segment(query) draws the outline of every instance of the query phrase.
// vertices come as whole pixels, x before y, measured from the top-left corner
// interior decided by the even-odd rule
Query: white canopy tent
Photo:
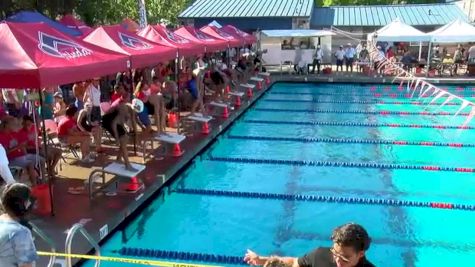
[[[397,18],[389,24],[374,32],[368,35],[368,39],[376,38],[376,41],[397,42],[426,42],[430,41],[430,35],[418,30],[410,25],[406,24]]]
[[[293,30],[266,30],[262,31],[262,34],[267,35],[265,36],[275,38],[284,37],[319,37],[335,35],[333,32],[325,30],[316,30],[300,29],[297,29]]]
[[[446,25],[441,27],[438,29],[427,34],[431,37],[431,42],[436,43],[447,43],[470,42],[475,42],[475,27],[468,23],[460,19],[456,19],[458,20],[453,21]]]

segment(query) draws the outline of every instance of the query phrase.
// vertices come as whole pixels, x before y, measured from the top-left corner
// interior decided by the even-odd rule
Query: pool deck
[[[55,211],[55,216],[45,216],[37,217],[32,221],[54,241],[57,251],[64,252],[65,246],[66,232],[74,223],[83,222],[86,229],[96,241],[102,241],[115,229],[145,202],[151,198],[165,183],[169,181],[222,132],[266,91],[264,90],[254,90],[254,97],[250,100],[244,95],[241,107],[230,112],[229,118],[225,119],[217,117],[210,122],[210,132],[207,136],[200,133],[187,133],[187,138],[180,146],[186,152],[180,157],[166,157],[162,160],[150,159],[146,163],[146,169],[137,177],[144,183],[144,188],[133,194],[121,194],[111,197],[99,195],[91,202],[88,198],[87,194],[75,195],[68,193],[68,188],[83,185],[89,174],[93,168],[99,168],[112,159],[102,156],[92,166],[84,167],[73,163],[63,164],[63,168],[54,184],[55,197],[54,201]],[[341,82],[364,83],[388,83],[392,82],[392,77],[370,77],[355,73],[351,74],[316,75],[304,76],[291,75],[287,74],[273,73],[271,77],[273,83],[279,81],[302,82]],[[91,252],[92,246],[82,237],[76,237],[73,243],[72,252],[78,254]],[[475,84],[475,78],[463,78],[449,79],[436,78],[428,82],[450,84]],[[38,239],[37,246],[39,251],[50,251],[49,247]],[[46,266],[48,258],[42,256],[37,266]],[[131,155],[131,161],[141,163],[142,158]],[[113,148],[107,148],[107,154],[114,155]],[[77,264],[77,259],[72,261]]]

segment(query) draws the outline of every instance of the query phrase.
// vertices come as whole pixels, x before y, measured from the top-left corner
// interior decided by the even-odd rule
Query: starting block
[[[258,76],[261,76],[265,78],[265,81],[267,85],[269,85],[271,81],[270,78],[270,73],[266,72],[262,72],[258,73]]]
[[[181,148],[180,143],[184,141],[186,138],[186,136],[175,133],[162,133],[162,134],[155,136],[155,140],[159,141],[160,142],[168,144],[173,146],[173,151],[172,149],[171,155],[174,157],[178,157],[183,156],[184,152]],[[168,155],[166,147],[163,153],[164,155]]]
[[[222,109],[223,111],[221,115],[224,118],[228,118],[229,116],[229,109],[228,104],[224,103],[220,103],[218,102],[212,101],[209,105],[213,107],[217,107]]]
[[[204,134],[209,134],[210,132],[209,122],[214,118],[211,116],[204,116],[204,115],[200,113],[196,113],[192,115],[190,115],[186,118],[188,119],[196,122],[200,122],[202,124],[201,133]]]
[[[229,95],[234,97],[235,99],[234,105],[238,107],[241,106],[241,99],[244,95],[244,93],[243,92],[233,91],[228,93],[230,94]]]
[[[129,183],[122,190],[129,193],[134,193],[138,191],[144,187],[143,183],[140,183],[137,178],[137,175],[144,171],[147,166],[135,163],[130,163],[134,169],[133,171],[125,169],[125,164],[117,162],[114,162],[107,165],[101,169],[97,169],[93,170],[89,176],[88,181],[88,187],[89,199],[92,200],[96,194],[108,187],[109,185],[114,184],[116,185],[116,190],[119,189],[119,178],[124,177],[130,179]],[[116,176],[110,180],[110,181],[106,183],[105,178],[105,174],[110,174]],[[97,178],[102,178],[102,183],[98,188],[93,185],[98,183]],[[113,192],[109,195],[114,195],[117,193]],[[100,174],[101,177],[96,176],[96,174]]]
[[[240,86],[245,88],[247,90],[246,93],[248,97],[248,98],[252,98],[253,94],[253,89],[256,87],[254,86],[256,85],[247,83],[245,84],[240,84]]]
[[[257,83],[257,87],[259,90],[263,88],[262,82],[263,84],[264,79],[257,77],[253,77],[251,78],[250,79],[250,80]]]

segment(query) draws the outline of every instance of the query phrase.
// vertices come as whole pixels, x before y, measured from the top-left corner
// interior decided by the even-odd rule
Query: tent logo
[[[169,39],[174,42],[180,44],[188,44],[189,42],[189,41],[181,37],[174,33],[167,30],[165,30],[165,32],[168,38]]]
[[[151,49],[152,47],[151,45],[135,37],[119,32],[119,37],[123,45],[135,50],[142,50]]]
[[[92,55],[92,51],[72,41],[66,40],[47,34],[40,31],[38,34],[39,39],[38,48],[43,52],[49,55],[60,58],[68,59],[73,59],[87,56]]]

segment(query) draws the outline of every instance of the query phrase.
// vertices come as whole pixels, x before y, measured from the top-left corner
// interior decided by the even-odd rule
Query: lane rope
[[[245,158],[231,157],[218,157],[209,155],[208,160],[212,161],[254,164],[262,164],[283,165],[300,166],[323,167],[333,167],[356,168],[383,169],[393,169],[418,170],[435,171],[458,172],[472,173],[475,172],[475,168],[457,167],[445,167],[441,166],[419,165],[395,164],[378,163],[358,162],[345,162],[323,161],[299,160],[288,160],[266,159]]]
[[[470,113],[459,113],[441,112],[437,112],[433,113],[424,111],[420,112],[393,111],[384,110],[378,111],[354,110],[341,110],[319,109],[293,109],[271,108],[254,108],[253,111],[268,112],[282,112],[305,113],[321,113],[352,114],[356,114],[379,115],[389,115],[410,116],[408,115],[417,116],[468,116]]]
[[[342,96],[365,97],[371,97],[380,98],[384,97],[395,98],[428,98],[433,96],[427,95],[417,96],[411,93],[376,93],[378,92],[372,93],[360,94],[354,93],[335,93],[315,92],[311,93],[295,92],[287,92],[273,91],[268,94],[275,95],[290,95],[313,96]],[[458,96],[462,97],[475,97],[475,94],[464,94]]]
[[[455,143],[434,142],[430,141],[415,141],[393,140],[384,140],[376,139],[378,140],[368,139],[347,139],[325,138],[310,138],[288,137],[278,137],[256,136],[232,135],[228,135],[227,138],[232,139],[248,140],[265,141],[286,141],[308,143],[338,143],[361,144],[369,144],[392,145],[402,145],[425,146],[454,147],[454,148],[471,147],[475,147],[475,144]]]
[[[403,124],[381,123],[369,123],[347,122],[343,122],[321,121],[285,121],[263,120],[256,120],[248,119],[243,121],[244,123],[265,124],[288,125],[300,125],[323,126],[340,126],[363,127],[380,127],[403,128],[416,128],[447,129],[457,129],[474,130],[475,127],[471,126],[461,126],[439,125],[434,125],[412,124]]]
[[[426,103],[415,101],[411,102],[387,101],[364,101],[334,100],[330,100],[328,101],[320,100],[313,98],[315,99],[307,100],[300,100],[278,99],[263,99],[260,101],[269,102],[284,102],[293,103],[297,102],[302,103],[315,103],[338,104],[375,104],[398,105],[415,105],[419,106],[426,105],[436,105],[440,107],[441,103]],[[445,104],[445,105],[450,106],[457,106],[460,104],[456,103],[450,102]]]
[[[170,251],[153,249],[133,248],[128,247],[124,247],[117,251],[120,255],[131,256],[172,259],[194,261],[209,262],[221,264],[241,264],[246,265],[241,256],[230,256],[214,254],[195,253],[189,252]],[[201,266],[214,267],[218,266],[203,265]],[[178,265],[174,267],[189,267],[185,266]]]
[[[475,211],[475,205],[465,204],[414,201],[393,199],[373,198],[347,197],[334,196],[314,195],[288,194],[272,193],[250,192],[216,190],[200,189],[174,189],[176,193],[186,194],[201,195],[239,198],[262,199],[280,200],[289,201],[321,202],[369,205],[388,206],[413,207],[427,208],[446,209],[471,211]]]
[[[118,257],[102,256],[92,255],[74,254],[58,253],[38,251],[37,254],[41,256],[46,256],[67,257],[79,259],[96,260],[111,262],[126,263],[132,264],[152,266],[173,267],[223,267],[221,266],[208,265],[198,264],[194,264],[178,262],[172,262],[152,260],[135,259]]]

